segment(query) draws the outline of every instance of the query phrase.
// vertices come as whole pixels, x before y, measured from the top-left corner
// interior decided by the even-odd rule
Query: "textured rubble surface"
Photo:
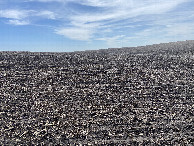
[[[125,145],[194,145],[194,118],[193,114],[194,102],[194,41],[179,42],[132,48],[115,48],[104,50],[64,53],[1,52],[0,53],[0,145],[73,145],[77,144],[94,145],[102,145],[109,144],[116,145],[120,144]]]

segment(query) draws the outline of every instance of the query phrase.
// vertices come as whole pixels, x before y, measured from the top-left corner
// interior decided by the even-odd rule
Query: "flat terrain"
[[[194,145],[194,86],[194,41],[179,42],[132,48],[115,48],[104,50],[64,53],[43,53],[21,52],[0,52],[0,145],[29,145],[33,144],[52,145],[71,145],[80,144],[95,145],[99,144],[148,145]]]

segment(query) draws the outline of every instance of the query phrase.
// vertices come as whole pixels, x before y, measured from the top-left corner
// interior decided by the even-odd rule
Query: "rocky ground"
[[[0,145],[80,145],[107,145],[109,144],[116,145],[120,144],[125,145],[194,145],[194,84],[194,41],[180,42],[147,46],[143,47],[100,50],[68,53],[43,53],[21,52],[0,52]]]

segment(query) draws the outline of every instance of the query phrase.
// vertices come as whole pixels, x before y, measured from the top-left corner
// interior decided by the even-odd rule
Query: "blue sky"
[[[104,49],[114,47],[124,47],[139,46],[167,42],[187,40],[194,40],[194,0],[0,0],[0,51],[15,51],[62,52],[79,51],[83,50]]]

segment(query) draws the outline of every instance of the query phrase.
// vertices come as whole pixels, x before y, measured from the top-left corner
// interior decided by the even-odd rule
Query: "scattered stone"
[[[194,101],[194,41],[184,41],[186,42],[167,43],[163,44],[132,48],[112,48],[105,50],[100,50],[80,52],[62,53],[4,52],[0,52],[0,145],[106,145],[194,145],[193,137],[194,121],[193,109]]]

